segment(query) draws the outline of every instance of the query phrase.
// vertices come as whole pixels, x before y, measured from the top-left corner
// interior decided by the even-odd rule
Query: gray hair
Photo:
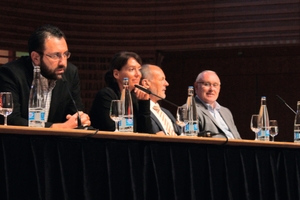
[[[140,71],[142,76],[140,81],[142,81],[144,79],[152,80],[153,76],[152,72],[150,68],[150,64],[145,64],[141,66],[141,70]]]
[[[196,82],[200,81],[198,80],[202,78],[204,73],[210,72],[216,74],[218,76],[216,72],[211,70],[205,70],[200,73],[198,75],[195,81]]]

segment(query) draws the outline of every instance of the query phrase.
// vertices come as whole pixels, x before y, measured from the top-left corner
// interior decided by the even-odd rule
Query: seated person
[[[81,101],[78,72],[76,66],[66,61],[70,56],[64,33],[57,27],[50,25],[43,25],[35,30],[30,37],[28,43],[29,55],[8,63],[0,67],[0,92],[11,92],[13,96],[13,100],[14,106],[12,114],[8,116],[8,124],[13,125],[28,126],[28,105],[31,86],[33,79],[33,73],[34,66],[40,66],[42,78],[46,81],[46,92],[47,98],[45,116],[45,127],[58,128],[77,128],[77,111],[69,95],[67,88],[68,86],[79,110],[83,110],[83,105]],[[79,111],[82,125],[90,125],[89,116],[82,112]],[[63,72],[66,78],[66,82],[62,81],[62,74]]]
[[[150,105],[149,94],[146,93],[134,87],[135,84],[139,84],[141,77],[141,71],[140,73],[141,63],[142,63],[140,57],[136,53],[132,52],[128,52],[124,51],[116,54],[112,59],[109,69],[105,75],[105,80],[107,87],[103,88],[97,93],[92,105],[90,113],[91,121],[93,127],[105,131],[115,131],[115,122],[111,119],[109,115],[110,109],[110,105],[112,100],[119,100],[121,96],[121,92],[123,88],[123,80],[125,77],[129,79],[129,90],[131,91],[131,95],[133,106],[134,126],[133,128],[134,132],[147,133],[152,133],[150,115]]]
[[[175,136],[180,135],[180,130],[173,115],[165,108],[161,108],[157,102],[162,99],[150,94],[150,107],[151,113],[150,118],[151,116],[152,127],[153,133],[161,135],[166,135]],[[141,85],[145,88],[151,91],[152,93],[164,98],[166,97],[165,90],[166,92],[166,88],[169,84],[167,81],[164,73],[160,67],[153,65],[143,65],[141,71],[142,74]]]
[[[212,137],[224,138],[226,137],[229,139],[241,139],[241,138],[235,125],[232,114],[231,114],[230,110],[220,105],[216,101],[219,95],[221,82],[217,74],[212,71],[207,70],[200,73],[197,78],[194,84],[195,91],[196,95],[195,101],[196,101],[198,117],[199,119],[199,126],[200,132],[205,131],[209,131],[213,133],[217,133],[218,134]]]

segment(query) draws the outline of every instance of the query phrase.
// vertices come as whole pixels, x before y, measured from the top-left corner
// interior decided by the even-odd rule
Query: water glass
[[[278,127],[278,125],[277,120],[270,120],[269,122],[270,128],[269,133],[272,138],[271,141],[274,142],[274,138],[277,134],[278,136],[278,130],[279,132]]]
[[[118,124],[120,123],[117,123],[121,120],[122,116],[122,102],[119,100],[112,100],[110,108],[110,117],[114,122],[115,120],[115,131],[113,132],[117,132],[119,131],[118,128]]]
[[[252,115],[251,120],[250,126],[251,130],[255,133],[255,140],[258,140],[258,133],[261,129],[261,127],[259,119],[259,115],[255,114],[256,115]]]
[[[7,116],[11,114],[13,110],[13,98],[11,92],[1,92],[0,95],[0,114],[4,116],[4,124],[6,127],[7,123]]]
[[[181,125],[181,134],[179,134],[183,136],[184,135],[183,128],[183,127],[187,125],[188,121],[188,117],[187,108],[186,106],[181,106],[177,108],[177,123],[180,127]]]

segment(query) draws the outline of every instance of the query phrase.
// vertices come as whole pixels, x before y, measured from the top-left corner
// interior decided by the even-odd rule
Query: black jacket
[[[0,92],[12,92],[14,105],[13,112],[12,114],[8,116],[8,125],[15,125],[28,126],[28,105],[30,90],[33,78],[33,66],[30,57],[26,56],[19,59],[15,61],[10,62],[0,67]],[[77,111],[72,102],[67,89],[68,86],[79,110],[83,110],[83,105],[80,96],[80,84],[78,75],[78,71],[75,65],[68,62],[66,71],[65,72],[65,76],[68,83],[64,83],[61,79],[56,81],[56,85],[52,92],[51,104],[48,117],[48,121],[44,126],[49,127],[54,123],[62,123],[66,121],[66,114],[73,114]],[[3,125],[3,117],[1,117],[0,119]]]
[[[165,135],[166,134],[163,128],[161,123],[153,113],[151,111],[151,116],[150,114],[152,125],[152,129],[154,134],[161,131],[164,131]],[[161,107],[161,109],[170,119],[173,125],[173,129],[176,134],[179,135],[181,134],[181,130],[180,126],[177,125],[175,117],[172,115],[170,111],[166,109]]]
[[[94,128],[98,128],[99,130],[108,131],[115,131],[115,122],[109,117],[110,107],[111,101],[120,99],[121,93],[117,86],[113,87],[107,87],[102,89],[97,93],[95,98],[93,102],[91,110],[89,114],[91,120],[91,124]],[[150,100],[138,100],[135,94],[132,91],[131,94],[133,104],[134,126],[134,132],[145,133],[153,133],[152,131],[150,115]]]

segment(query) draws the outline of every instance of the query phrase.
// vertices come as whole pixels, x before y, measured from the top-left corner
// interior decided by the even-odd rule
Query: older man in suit
[[[157,102],[161,99],[153,95],[150,95],[150,108],[151,112],[150,114],[152,125],[152,130],[154,134],[165,135],[176,136],[180,134],[180,129],[176,123],[176,120],[172,114],[165,108],[161,108]],[[150,65],[146,64],[147,65],[143,65],[141,70],[142,76],[141,81],[141,85],[152,92],[152,93],[164,98],[166,97],[165,90],[166,92],[166,87],[170,84],[166,80],[165,74],[160,67],[154,65]]]
[[[235,125],[232,114],[231,114],[230,110],[222,106],[216,101],[219,95],[221,82],[218,76],[214,71],[207,70],[200,73],[197,78],[194,84],[196,96],[195,100],[197,105],[197,109],[199,120],[199,127],[200,131],[209,131],[213,133],[217,133],[218,134],[212,137],[234,139],[241,139],[241,138]]]

